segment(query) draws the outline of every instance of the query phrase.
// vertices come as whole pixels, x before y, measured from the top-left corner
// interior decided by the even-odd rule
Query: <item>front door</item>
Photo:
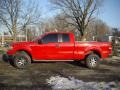
[[[50,34],[46,35],[42,38],[40,39],[41,43],[38,44],[38,42],[34,47],[33,45],[32,49],[34,53],[34,56],[36,60],[48,60],[57,59],[58,57],[58,46],[57,48],[58,42],[58,34]]]

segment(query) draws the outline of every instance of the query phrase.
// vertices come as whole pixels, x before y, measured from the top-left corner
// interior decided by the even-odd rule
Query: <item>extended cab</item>
[[[32,60],[35,61],[76,61],[85,61],[87,67],[90,68],[94,68],[98,67],[99,61],[103,59],[108,57],[111,54],[112,50],[111,43],[107,42],[98,42],[94,41],[88,42],[81,42],[75,41],[75,38],[73,33],[65,33],[57,32],[53,32],[51,33],[47,33],[43,35],[35,40],[31,42],[17,42],[12,44],[7,52],[8,56],[12,56],[13,58],[14,65],[19,68],[25,68],[30,64]]]

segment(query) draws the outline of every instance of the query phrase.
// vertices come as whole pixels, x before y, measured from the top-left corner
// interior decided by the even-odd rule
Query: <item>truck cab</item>
[[[37,60],[56,60],[54,59],[58,60],[73,59],[74,57],[73,53],[74,49],[74,35],[71,33],[48,33],[44,35],[40,38],[35,41],[38,42],[38,45],[32,46],[31,47],[33,51],[32,54],[36,56],[32,56]]]

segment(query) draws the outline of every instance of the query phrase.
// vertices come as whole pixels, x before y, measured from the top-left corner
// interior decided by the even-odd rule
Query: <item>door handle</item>
[[[61,46],[58,44],[56,44],[56,48],[59,48]]]

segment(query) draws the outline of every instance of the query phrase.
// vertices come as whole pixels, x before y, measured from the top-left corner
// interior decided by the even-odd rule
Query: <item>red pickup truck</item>
[[[35,40],[31,42],[18,42],[14,43],[10,46],[8,51],[7,52],[8,56],[12,56],[13,58],[14,65],[18,68],[26,68],[31,62],[32,61],[85,61],[87,67],[90,68],[97,68],[99,64],[99,61],[103,59],[108,57],[111,54],[112,50],[111,43],[107,42],[98,42],[94,41],[88,42],[75,41],[75,39],[74,34],[70,32],[70,33],[52,32],[43,35]]]

